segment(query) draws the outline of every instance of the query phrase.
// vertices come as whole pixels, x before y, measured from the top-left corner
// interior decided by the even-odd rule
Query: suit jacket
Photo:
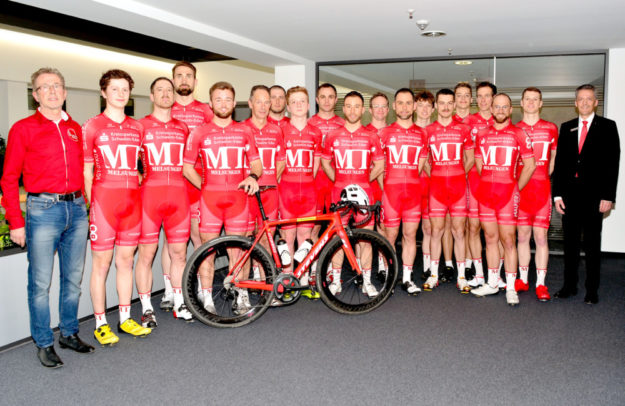
[[[598,203],[600,200],[615,201],[620,155],[620,143],[616,123],[612,120],[596,115],[591,124],[581,152],[578,152],[578,117],[562,124],[560,128],[554,171],[552,177],[552,192],[554,197],[561,196],[566,204],[568,199],[589,199]]]

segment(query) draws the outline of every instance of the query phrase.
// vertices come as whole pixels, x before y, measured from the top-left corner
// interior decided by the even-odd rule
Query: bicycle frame
[[[345,254],[351,266],[359,274],[363,273],[357,262],[355,253],[349,243],[349,238],[345,229],[342,224],[340,213],[337,211],[327,214],[313,216],[309,217],[280,220],[271,221],[267,219],[261,204],[259,204],[263,221],[262,231],[258,232],[251,247],[245,251],[243,255],[229,272],[228,276],[234,274],[235,286],[242,288],[263,290],[270,291],[273,289],[273,284],[252,280],[236,281],[236,275],[242,271],[242,265],[246,263],[250,256],[252,251],[264,235],[271,236],[271,229],[279,225],[284,225],[306,223],[311,222],[330,221],[328,227],[313,246],[302,262],[298,266],[294,272],[294,276],[299,279],[304,272],[308,270],[318,255],[334,235],[338,235],[341,239],[345,248]],[[267,238],[269,242],[270,251],[276,265],[282,264],[273,238]]]

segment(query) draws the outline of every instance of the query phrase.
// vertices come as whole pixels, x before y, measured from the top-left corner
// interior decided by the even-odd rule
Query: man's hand
[[[10,230],[10,239],[15,243],[21,246],[22,247],[24,247],[26,242],[25,233],[25,229],[23,226],[22,228],[14,229]]]
[[[249,195],[254,195],[259,189],[259,187],[257,182],[253,177],[247,176],[243,181],[239,183],[238,188],[243,190],[244,191]]]
[[[557,212],[564,216],[565,213],[565,205],[562,199],[557,199],[554,201]]]
[[[600,203],[599,210],[601,213],[605,213],[613,208],[613,202],[605,200],[601,200]]]

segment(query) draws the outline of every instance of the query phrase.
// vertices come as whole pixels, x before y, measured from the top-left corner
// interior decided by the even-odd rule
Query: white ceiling
[[[453,55],[490,55],[564,52],[625,47],[625,0],[596,0],[592,2],[578,0],[470,1],[402,0],[374,1],[352,0],[315,1],[257,0],[214,1],[210,0],[18,0],[23,3],[211,51],[266,66],[315,62],[447,56],[450,48]],[[447,31],[447,37],[430,39],[419,36],[415,21],[421,18],[430,20],[429,28]],[[415,19],[408,19],[407,9],[415,9]]]

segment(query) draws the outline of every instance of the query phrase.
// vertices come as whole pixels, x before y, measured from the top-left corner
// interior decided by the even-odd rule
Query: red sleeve
[[[202,126],[198,126],[191,131],[187,139],[183,162],[185,163],[194,165],[198,160],[199,149],[200,145],[199,145],[203,137],[201,133]]]
[[[550,129],[550,135],[553,141],[551,145],[551,148],[552,152],[555,152],[557,148],[558,138],[559,133],[558,130],[557,126],[554,124],[553,124]]]
[[[260,159],[260,157],[254,138],[253,134],[250,128],[244,125],[245,132],[244,130],[247,140],[245,148],[248,161],[249,162],[255,161]]]
[[[286,159],[286,148],[285,146],[283,132],[281,127],[279,127],[280,129],[277,136],[276,161],[285,161]]]
[[[5,217],[9,225],[10,229],[18,229],[24,227],[25,223],[23,218],[19,201],[19,179],[22,173],[27,144],[27,131],[22,123],[18,122],[13,126],[9,132],[2,177],[0,184],[3,194],[1,202],[6,211]]]
[[[315,142],[315,148],[313,156],[316,157],[321,157],[321,156],[323,152],[323,135],[321,131],[316,127],[311,127],[313,130],[313,135]]]
[[[422,144],[423,146],[420,153],[419,158],[427,158],[429,152],[428,149],[428,140],[427,133],[425,129],[421,129]]]
[[[475,145],[472,140],[470,127],[463,124],[461,124],[462,128],[462,133],[464,137],[464,141],[463,145],[465,150],[471,150],[475,149]]]
[[[320,156],[324,159],[331,160],[333,155],[333,147],[334,131],[326,135],[324,142],[323,140],[323,145],[320,151]]]
[[[94,161],[93,151],[94,147],[95,135],[96,131],[93,124],[93,119],[86,121],[82,128],[83,140],[83,146],[84,162],[93,163]]]
[[[384,156],[380,141],[380,139],[376,133],[371,133],[370,140],[371,144],[371,153],[372,161],[375,161],[384,160]]]
[[[533,149],[532,146],[531,139],[525,131],[521,129],[516,130],[517,140],[519,144],[520,151],[520,155],[521,159],[526,159],[534,157]]]
[[[475,143],[475,150],[474,155],[475,159],[483,159],[482,155],[482,151],[480,147],[479,146],[481,142],[482,135],[480,131],[476,134]]]

